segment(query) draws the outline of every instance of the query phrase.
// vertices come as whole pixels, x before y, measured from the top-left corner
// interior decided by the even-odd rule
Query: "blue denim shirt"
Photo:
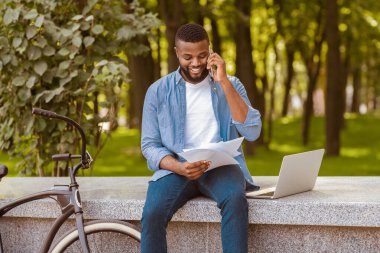
[[[165,156],[170,155],[181,161],[185,161],[176,154],[183,151],[185,140],[186,98],[186,88],[185,81],[177,68],[177,70],[161,78],[151,85],[146,93],[143,110],[141,141],[141,146],[142,152],[147,161],[149,169],[155,172],[151,180],[154,181],[173,172],[163,169],[159,167],[160,162]],[[210,77],[212,90],[211,94],[212,104],[216,119],[219,125],[220,135],[220,141],[226,141],[238,138],[240,134],[247,140],[252,141],[258,138],[261,130],[261,117],[259,111],[253,108],[249,101],[244,87],[238,78],[229,75],[229,80],[245,101],[249,107],[246,119],[244,123],[240,123],[233,120],[224,92],[221,86]],[[254,184],[245,162],[244,156],[240,147],[241,155],[234,158],[238,161],[245,178],[248,182]]]

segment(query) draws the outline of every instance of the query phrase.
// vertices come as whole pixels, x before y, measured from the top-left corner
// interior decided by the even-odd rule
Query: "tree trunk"
[[[287,48],[286,47],[287,61],[287,73],[286,78],[284,84],[284,96],[283,100],[282,111],[281,113],[282,117],[286,117],[288,113],[289,106],[290,94],[291,85],[294,73],[293,65],[294,57],[294,51]]]
[[[365,82],[363,86],[364,88],[365,86],[364,95],[364,103],[366,107],[367,111],[369,112],[371,104],[370,106],[371,89],[371,85],[373,78],[371,70],[372,50],[370,47],[367,51],[366,60],[365,64],[366,66],[367,71],[363,72],[365,73]]]
[[[269,148],[269,145],[272,139],[273,131],[273,116],[274,112],[275,94],[275,88],[276,82],[277,81],[274,81],[271,88],[270,89],[270,103],[268,117],[268,132],[266,142],[266,147]],[[276,80],[276,73],[275,75],[275,80]]]
[[[311,123],[311,119],[313,114],[313,95],[316,87],[321,65],[321,50],[325,35],[325,31],[322,25],[322,10],[319,11],[317,19],[318,25],[317,30],[317,36],[315,36],[314,40],[312,52],[309,54],[306,49],[300,50],[306,66],[308,77],[307,97],[305,101],[304,106],[301,138],[302,136],[302,144],[307,145],[309,141],[309,132]]]
[[[327,15],[326,32],[328,48],[327,55],[327,79],[326,90],[327,88],[326,97],[326,151],[327,155],[336,156],[340,154],[340,126],[342,98],[342,83],[341,76],[342,70],[339,47],[338,13],[337,0],[326,0],[327,8]]]
[[[160,40],[161,34],[160,29],[157,29],[157,38],[156,42],[157,46],[157,59],[154,63],[154,80],[158,80],[161,76],[161,51]]]
[[[253,102],[253,106],[260,111],[263,118],[265,114],[264,109],[264,104],[260,100],[260,94],[256,84],[255,65],[253,61],[252,54],[253,49],[252,48],[251,36],[250,27],[250,22],[251,2],[243,0],[235,0],[235,5],[236,9],[244,15],[246,19],[244,20],[237,18],[236,23],[234,38],[236,43],[236,75],[241,81],[245,86],[249,100]],[[245,153],[251,156],[254,152],[254,147],[252,142],[247,142],[245,146]],[[260,137],[262,140],[263,134],[262,132]],[[262,119],[263,123],[265,121]]]
[[[341,116],[340,121],[341,119],[340,125],[341,129],[345,129],[345,125],[344,114],[346,110],[346,100],[347,96],[346,94],[346,90],[348,79],[348,77],[350,73],[351,51],[351,42],[352,38],[350,36],[347,44],[346,47],[346,53],[344,61],[344,63],[342,66],[342,91],[341,112]]]
[[[281,115],[282,117],[286,117],[288,113],[290,97],[291,84],[293,79],[294,73],[293,65],[295,53],[295,50],[293,45],[294,43],[293,34],[291,39],[287,38],[287,34],[285,32],[286,28],[284,28],[282,20],[281,15],[284,11],[284,4],[282,0],[274,0],[273,5],[274,9],[277,9],[275,16],[276,25],[278,34],[284,38],[286,50],[287,71],[286,78],[284,82],[284,94]]]
[[[211,20],[212,34],[212,45],[213,51],[219,54],[220,56],[221,52],[221,40],[219,32],[217,25],[217,23],[215,19],[213,19]]]
[[[353,113],[358,113],[359,111],[359,102],[360,104],[359,98],[361,83],[361,74],[360,69],[358,66],[354,68],[353,73],[353,92],[352,97],[351,110],[349,110]]]
[[[309,140],[309,132],[311,123],[311,119],[313,114],[313,96],[317,83],[318,78],[320,71],[321,62],[322,61],[318,60],[316,67],[314,63],[312,63],[313,59],[310,59],[309,62],[307,69],[309,81],[308,80],[307,92],[307,96],[304,105],[302,124],[302,144],[306,146],[308,144]],[[322,42],[320,45],[315,45],[321,47]],[[319,58],[320,56],[320,48],[319,50]],[[313,58],[314,55],[310,56]]]
[[[377,96],[377,92],[375,89],[375,92],[373,96],[373,103],[372,101],[373,105],[373,111],[376,111],[377,109],[377,100],[378,94]]]
[[[178,68],[178,60],[176,56],[174,48],[175,46],[175,35],[178,29],[181,25],[184,12],[183,11],[183,5],[181,0],[159,0],[158,2],[160,17],[164,20],[166,27],[166,37],[168,45],[167,54],[168,52],[168,72],[170,73]]]
[[[131,87],[128,95],[130,103],[129,110],[129,127],[134,128],[141,128],[142,109],[145,95],[148,88],[154,81],[154,62],[150,51],[144,55],[140,55],[136,56],[127,54],[128,58],[128,65],[130,69],[131,81]],[[150,47],[149,42],[146,36],[139,38],[140,43]]]
[[[207,0],[205,13],[204,16],[209,18],[210,19],[211,27],[211,44],[213,51],[221,55],[221,39],[217,22],[220,18],[217,14],[214,13],[214,9],[216,9],[216,5],[219,3],[215,3],[215,0]]]
[[[186,13],[186,14],[185,18],[186,22],[194,22],[202,26],[204,25],[204,18],[203,14],[202,7],[199,0],[195,0],[197,1],[190,1],[186,3],[185,1],[184,4],[184,10]]]
[[[99,114],[99,107],[98,98],[99,92],[97,91],[95,92],[94,93],[94,111],[95,123],[98,122]],[[99,131],[98,126],[95,125],[94,128],[95,134],[94,141],[95,147],[98,147],[100,139],[101,132]]]
[[[278,64],[279,60],[279,53],[276,47],[275,39],[273,39],[273,43],[275,55],[275,63],[273,67],[274,78],[270,90],[270,103],[268,117],[268,133],[266,142],[266,146],[269,150],[269,145],[272,139],[273,121],[273,116],[275,108],[275,91],[277,80],[277,76],[276,65]]]
[[[309,78],[309,81],[307,89],[307,96],[304,105],[303,117],[302,130],[302,144],[306,146],[308,144],[309,140],[309,133],[312,115],[313,115],[313,95],[316,86],[320,68],[320,60],[318,63],[317,69],[314,74],[310,73],[308,74]]]

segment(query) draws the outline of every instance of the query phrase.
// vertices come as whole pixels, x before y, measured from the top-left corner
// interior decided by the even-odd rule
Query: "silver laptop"
[[[323,157],[324,149],[310,151],[284,156],[280,170],[277,185],[274,187],[246,193],[247,198],[258,198],[275,199],[299,193],[312,190],[315,184]]]

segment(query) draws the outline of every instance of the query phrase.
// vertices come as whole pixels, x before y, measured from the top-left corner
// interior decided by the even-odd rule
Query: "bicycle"
[[[76,180],[76,175],[79,169],[86,169],[90,167],[93,160],[86,148],[86,140],[84,132],[78,123],[68,117],[57,114],[53,112],[37,108],[33,108],[32,112],[33,114],[55,119],[63,120],[75,128],[80,134],[82,143],[80,155],[64,154],[57,154],[52,156],[53,161],[64,161],[68,164],[75,159],[80,159],[79,163],[67,168],[69,169],[70,185],[55,185],[49,190],[34,193],[20,198],[8,203],[0,208],[0,218],[12,209],[25,203],[40,199],[53,198],[60,206],[62,214],[56,218],[40,249],[39,253],[82,252],[127,252],[128,249],[119,244],[124,241],[128,246],[133,242],[139,246],[141,235],[138,229],[133,225],[124,221],[116,220],[95,220],[84,224],[82,204],[79,191],[79,186]],[[68,231],[53,244],[53,241],[58,231],[64,223],[71,215],[75,215],[75,219],[76,227]],[[0,181],[9,172],[6,166],[0,164]],[[5,253],[2,240],[0,232],[0,253]],[[116,251],[110,251],[112,247]]]

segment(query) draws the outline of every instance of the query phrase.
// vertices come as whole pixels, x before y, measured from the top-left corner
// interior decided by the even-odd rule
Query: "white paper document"
[[[241,154],[238,150],[241,144],[245,137],[241,137],[236,139],[225,142],[213,143],[205,144],[198,148],[192,149],[185,149],[184,152],[177,154],[190,162],[194,162],[204,160],[212,162],[208,170],[214,169],[214,168],[226,165],[235,164],[239,163],[233,158]]]

